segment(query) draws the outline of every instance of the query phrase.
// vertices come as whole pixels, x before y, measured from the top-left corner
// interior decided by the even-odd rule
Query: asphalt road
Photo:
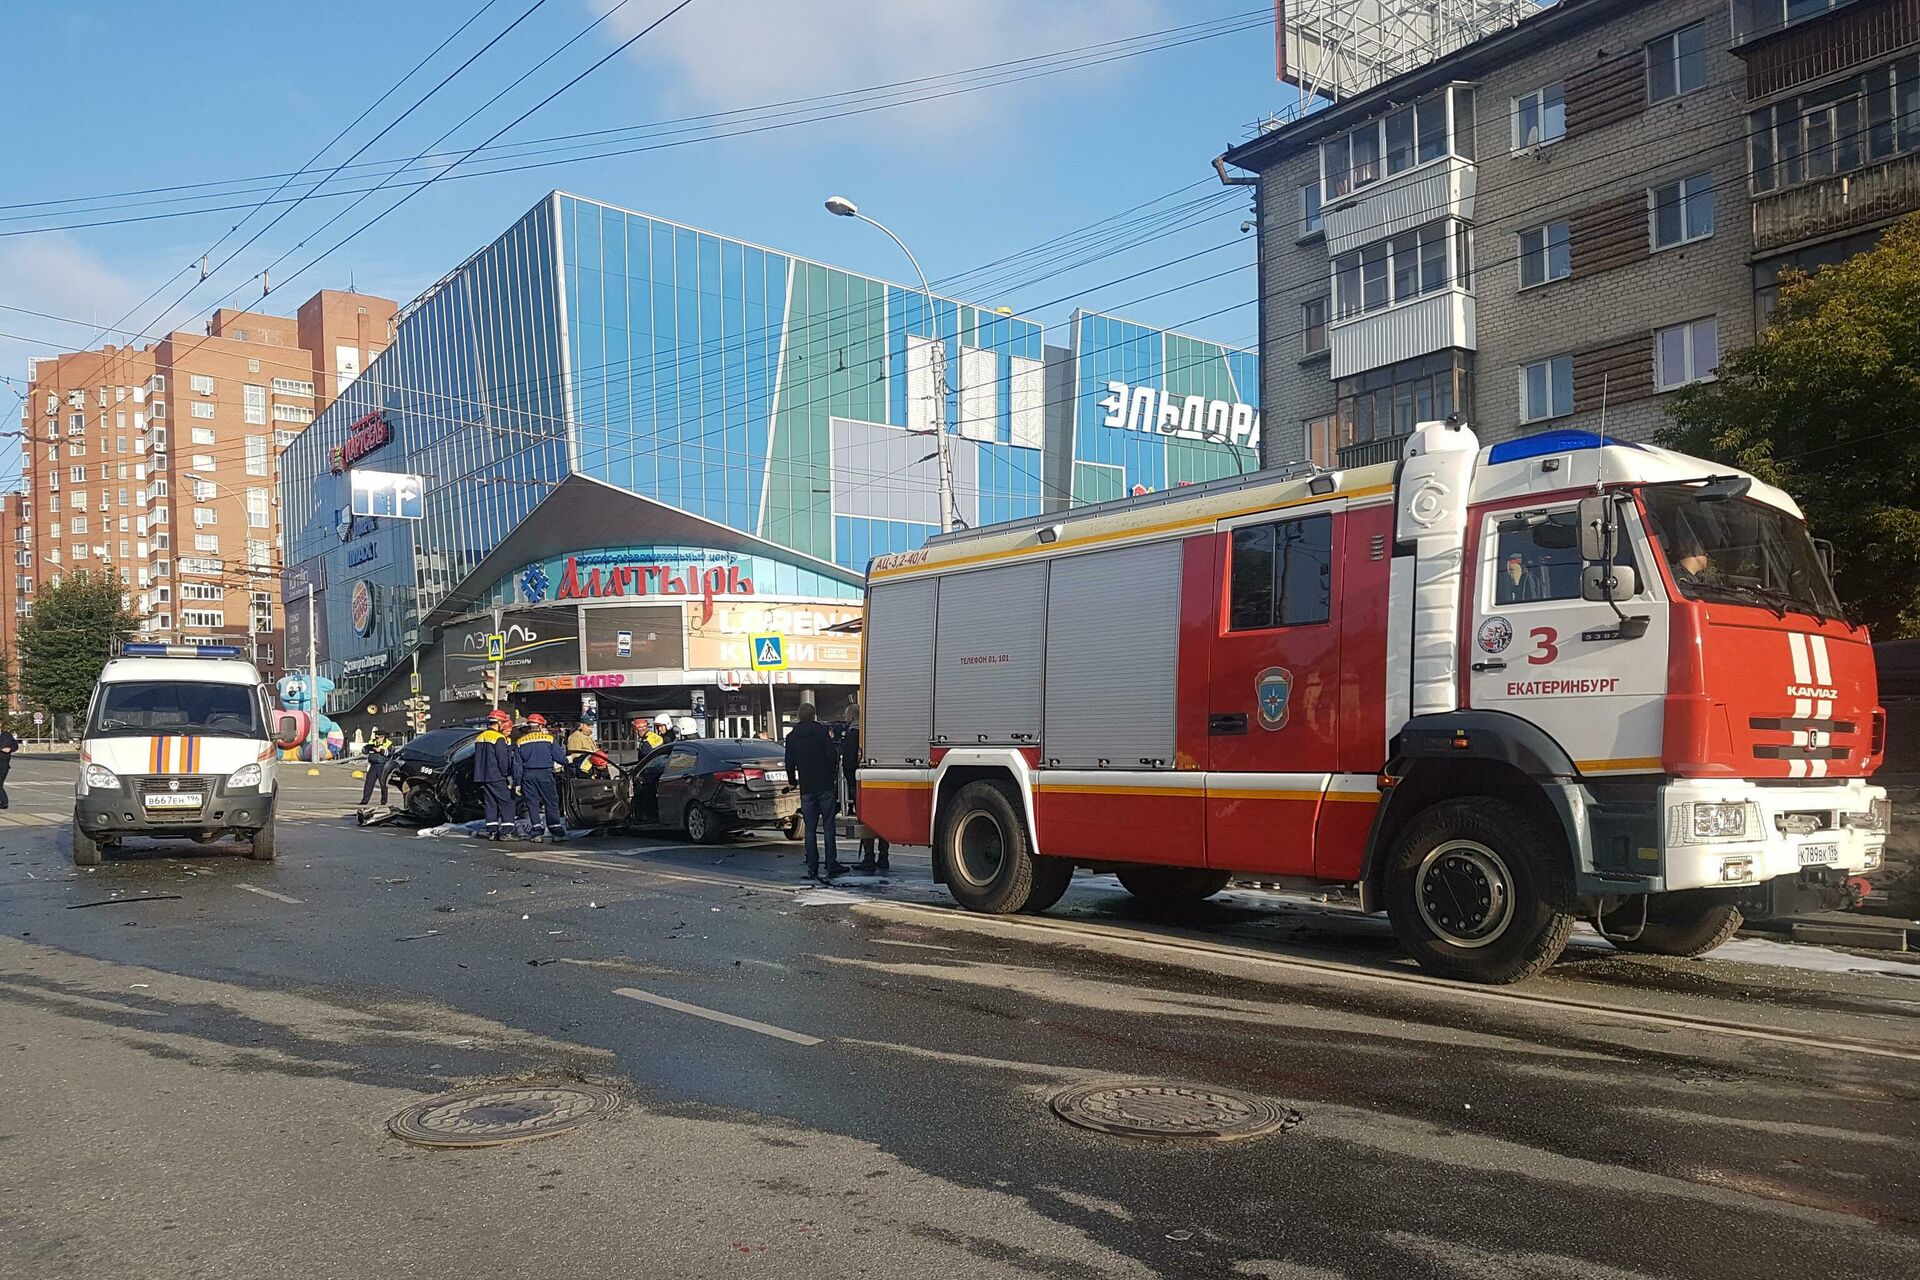
[[[800,881],[797,848],[776,840],[697,848],[627,836],[534,847],[354,827],[340,818],[358,787],[339,770],[289,782],[277,864],[252,863],[219,846],[140,846],[76,873],[66,849],[71,762],[21,761],[0,824],[0,1277],[628,1276],[1125,1277],[1888,1277],[1920,1275],[1920,988],[1902,965],[1750,941],[1699,962],[1619,957],[1593,939],[1531,985],[1498,991],[1431,982],[1399,957],[1382,923],[1310,901],[1236,892],[1179,923],[1144,918],[1107,878],[1085,877],[1049,916],[1003,920],[960,914],[927,878],[925,856],[899,850],[894,879],[823,891]],[[540,1142],[469,1151],[425,1150],[388,1137],[384,1120],[408,1103],[470,1082],[572,1079],[617,1088],[622,1110]],[[1285,1131],[1235,1142],[1122,1138],[1066,1126],[1047,1106],[1059,1089],[1106,1079],[1242,1089],[1298,1113]]]

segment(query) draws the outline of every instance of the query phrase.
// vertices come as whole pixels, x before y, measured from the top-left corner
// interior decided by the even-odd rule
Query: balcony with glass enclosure
[[[1320,145],[1321,207],[1329,254],[1338,255],[1441,219],[1472,220],[1476,178],[1473,147],[1474,95],[1470,85],[1453,83],[1326,140]]]
[[[1477,350],[1471,227],[1455,218],[1441,218],[1335,256],[1332,265],[1332,318],[1329,326],[1330,376],[1339,378],[1448,349]]]

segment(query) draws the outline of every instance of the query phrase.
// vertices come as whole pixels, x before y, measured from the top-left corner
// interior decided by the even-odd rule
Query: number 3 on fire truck
[[[1558,656],[1557,631],[1552,627],[1536,627],[1529,631],[1530,638],[1535,642],[1536,648],[1527,658],[1528,663],[1534,665],[1545,665],[1554,662]]]

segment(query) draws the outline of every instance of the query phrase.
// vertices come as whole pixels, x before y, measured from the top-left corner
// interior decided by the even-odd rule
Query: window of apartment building
[[[225,588],[219,584],[211,583],[182,583],[181,598],[185,600],[219,602],[224,599]]]
[[[1333,307],[1335,319],[1345,319],[1446,288],[1453,279],[1449,259],[1450,246],[1464,254],[1468,239],[1454,236],[1454,223],[1442,220],[1336,257],[1333,261]]]
[[[194,524],[197,529],[217,524],[218,513],[217,509],[208,507],[196,507],[194,511]]]
[[[1438,91],[1321,145],[1322,195],[1328,202],[1419,164],[1434,160],[1451,152],[1472,159],[1472,93],[1466,86],[1456,85]]]
[[[191,469],[197,471],[211,473],[216,469],[213,456],[209,454],[192,454],[190,464]]]
[[[115,388],[115,402],[123,402],[127,399],[128,389],[124,386],[119,386]]]
[[[1303,434],[1307,460],[1329,469],[1335,465],[1335,415],[1328,414],[1303,421]]]
[[[108,393],[109,389],[104,386],[97,387],[97,402],[98,406],[103,408],[109,403]]]
[[[1656,251],[1711,237],[1714,229],[1713,183],[1711,174],[1701,174],[1649,189],[1652,248]]]
[[[269,528],[271,523],[270,500],[269,492],[264,489],[248,489],[246,495],[249,528]]]
[[[127,416],[125,410],[117,410],[115,413],[115,431],[124,431],[127,426]]]
[[[87,559],[90,554],[88,544],[72,544],[69,549],[70,556],[76,562]]]
[[[271,383],[275,395],[285,395],[309,397],[314,396],[314,384],[311,380],[306,381],[284,378],[274,378]]]
[[[1758,193],[1837,175],[1903,155],[1920,152],[1920,55],[1913,55],[1764,108],[1749,115],[1749,149],[1752,190]]]
[[[218,610],[182,609],[181,614],[183,628],[219,629],[224,626],[224,614]]]
[[[292,444],[298,437],[300,432],[287,429],[276,429],[274,433],[274,444],[276,449],[284,449]]]
[[[217,534],[195,534],[194,545],[196,551],[217,553],[219,549],[219,539]]]
[[[1512,99],[1511,110],[1511,146],[1516,151],[1551,143],[1565,137],[1566,127],[1562,84],[1554,83]]]
[[[170,549],[170,534],[166,532],[156,532],[153,537],[152,544],[155,552]]]
[[[247,362],[248,368],[248,372],[252,374],[258,374],[260,371],[260,361],[256,358],[249,358]]]
[[[1702,20],[1648,42],[1645,48],[1647,68],[1647,90],[1649,102],[1656,103],[1697,91],[1706,86],[1707,26]]]
[[[1525,289],[1570,276],[1570,235],[1568,222],[1563,220],[1528,229],[1519,234],[1520,288]]]
[[[212,402],[195,402],[191,403],[191,416],[196,419],[211,419],[215,417],[216,407]]]
[[[166,401],[154,400],[149,404],[147,412],[150,419],[160,419],[165,417],[167,412]]]
[[[68,391],[67,402],[70,407],[84,409],[85,405],[85,393],[83,388]]]
[[[128,438],[124,436],[120,436],[115,438],[115,452],[119,454],[126,454],[128,451]]]
[[[249,539],[246,544],[246,557],[249,568],[265,568],[271,566],[271,547],[268,541]]]
[[[84,440],[73,440],[68,442],[68,457],[85,457],[87,453],[86,445]]]
[[[1323,231],[1321,191],[1320,185],[1317,181],[1305,185],[1301,188],[1302,236],[1310,236]]]
[[[262,476],[270,475],[270,458],[268,437],[263,436],[247,436],[245,440],[245,470],[247,475]]]
[[[243,384],[243,401],[244,421],[248,424],[264,424],[267,420],[266,388],[253,384]]]
[[[1573,365],[1571,356],[1559,355],[1523,366],[1519,376],[1521,421],[1534,422],[1567,415],[1572,412],[1573,394]]]
[[[88,518],[81,514],[74,514],[71,519],[69,525],[70,533],[77,536],[85,534],[89,532]]]
[[[85,433],[85,415],[81,413],[69,414],[68,431],[70,435],[80,435]]]
[[[1710,317],[1659,329],[1654,332],[1656,385],[1662,392],[1713,378],[1719,359],[1717,319]]]
[[[69,480],[74,483],[84,483],[88,477],[85,465],[70,465]]]
[[[214,394],[214,381],[212,376],[203,374],[192,374],[190,378],[190,389],[199,395],[210,396]]]
[[[1408,435],[1416,422],[1443,419],[1455,414],[1467,415],[1472,402],[1471,354],[1455,350],[1445,350],[1337,380],[1336,385],[1336,448]]]
[[[210,446],[216,444],[216,435],[212,428],[192,428],[190,435],[191,443],[197,445],[206,445]]]
[[[1303,351],[1310,355],[1326,351],[1328,347],[1327,327],[1329,300],[1326,296],[1309,300],[1302,304]]]
[[[1230,629],[1240,631],[1325,623],[1330,619],[1331,557],[1331,516],[1318,515],[1266,524],[1243,526],[1232,531]]]
[[[57,539],[62,536],[63,528],[62,522],[58,521],[53,521],[50,526],[50,538]]]
[[[118,544],[120,557],[124,559],[128,558],[130,551],[130,542],[126,539],[121,539]]]
[[[222,574],[222,562],[216,558],[194,556],[181,558],[180,569],[182,574],[196,574],[206,576],[216,576]]]
[[[310,423],[314,415],[311,408],[298,405],[275,403],[273,407],[273,419],[278,422],[287,422]]]
[[[213,500],[216,493],[216,485],[212,482],[188,477],[192,496],[196,502],[207,502]]]

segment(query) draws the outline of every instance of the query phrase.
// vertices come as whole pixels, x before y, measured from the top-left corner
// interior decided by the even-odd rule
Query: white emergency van
[[[130,644],[105,664],[86,712],[71,840],[75,865],[98,865],[103,851],[129,837],[193,839],[204,843],[230,835],[246,841],[251,858],[270,861],[275,855],[276,748],[297,744],[302,735],[299,717],[273,709],[262,674],[233,647]]]

